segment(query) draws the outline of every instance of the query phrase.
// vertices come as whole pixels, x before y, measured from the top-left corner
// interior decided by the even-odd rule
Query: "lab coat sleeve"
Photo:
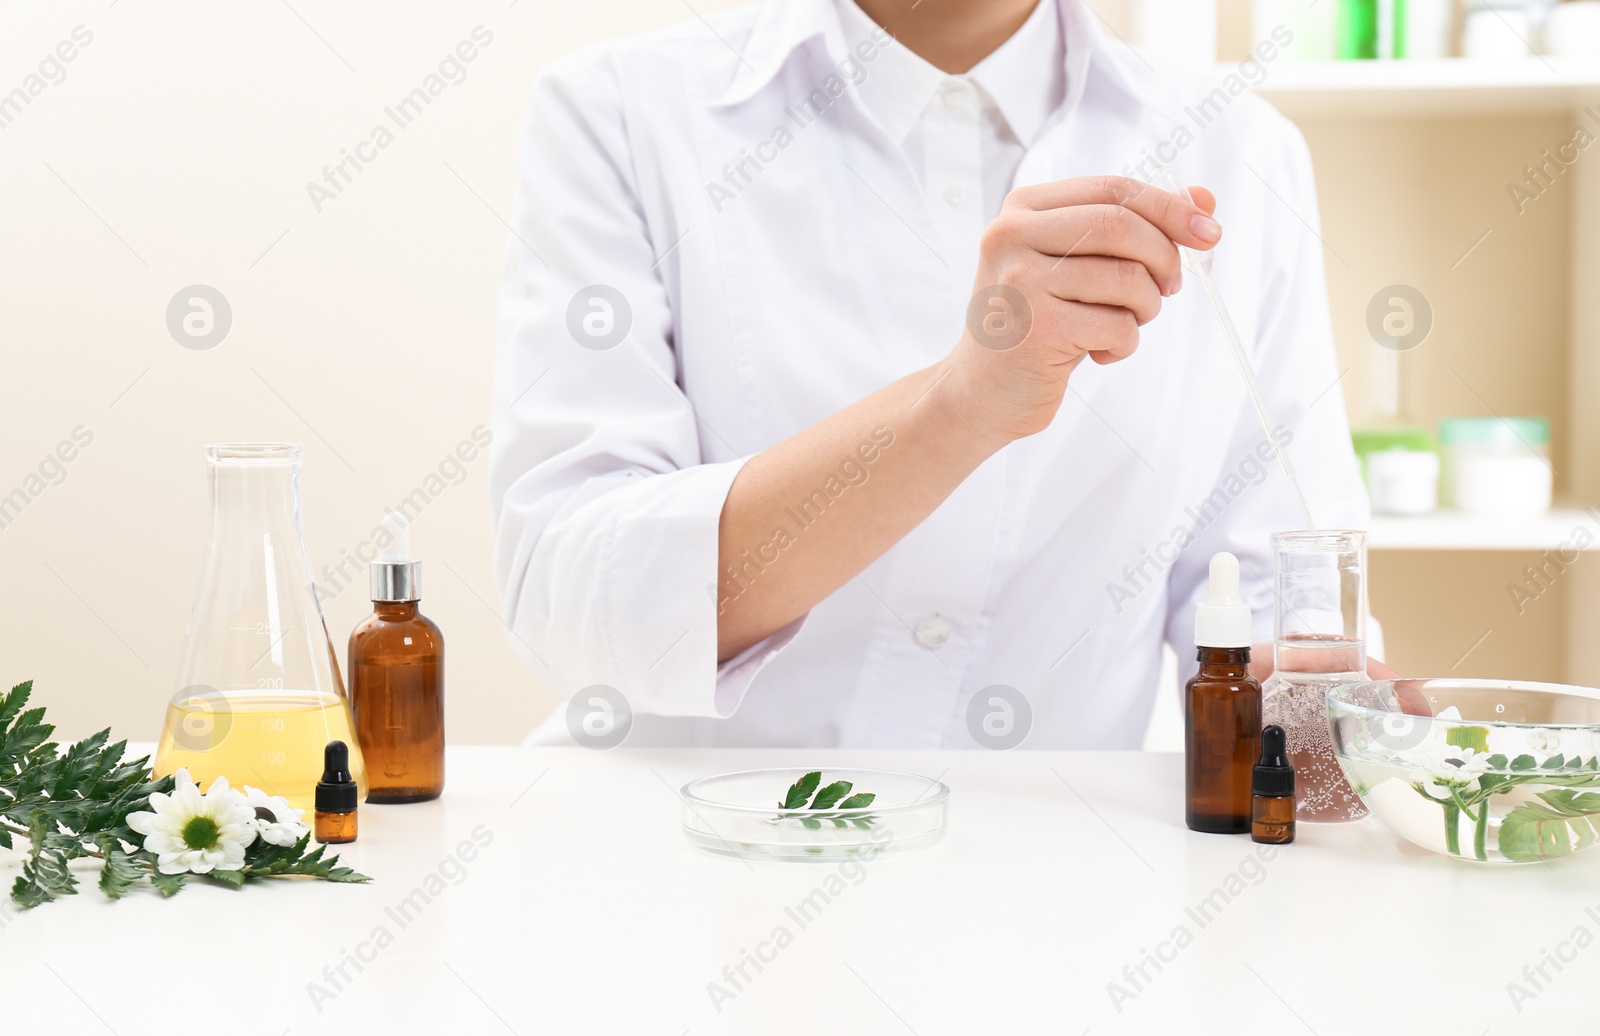
[[[1276,113],[1268,113],[1262,131],[1270,142],[1251,163],[1272,190],[1262,192],[1268,226],[1276,228],[1261,263],[1255,340],[1249,346],[1261,388],[1319,528],[1366,529],[1369,521],[1368,500],[1353,451],[1332,338],[1318,207],[1309,152],[1299,131]],[[1255,643],[1271,643],[1275,616],[1273,533],[1305,526],[1253,408],[1241,393],[1240,411],[1227,454],[1222,479],[1252,471],[1245,457],[1254,456],[1267,470],[1263,483],[1246,487],[1220,518],[1199,531],[1170,570],[1166,639],[1178,656],[1180,677],[1185,682],[1197,667],[1193,649],[1194,611],[1207,594],[1210,558],[1218,551],[1230,551],[1240,558],[1242,594],[1252,610]],[[1369,621],[1369,649],[1381,650],[1376,624]]]
[[[546,72],[535,86],[520,135],[519,180],[500,292],[490,469],[495,574],[513,649],[565,699],[596,683],[621,691],[633,712],[696,717],[729,717],[755,674],[799,630],[798,621],[719,668],[716,655],[716,573],[720,510],[743,459],[704,464],[696,415],[677,384],[671,303],[657,271],[659,255],[675,242],[653,240],[636,188],[625,117],[608,57],[591,53],[568,59]]]

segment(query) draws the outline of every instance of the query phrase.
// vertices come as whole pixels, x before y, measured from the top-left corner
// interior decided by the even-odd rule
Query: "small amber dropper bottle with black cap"
[[[1254,842],[1271,844],[1285,844],[1295,841],[1294,771],[1287,759],[1285,730],[1274,723],[1265,727],[1261,735],[1262,757],[1252,772],[1252,813],[1251,834]]]
[[[328,743],[325,749],[324,772],[315,790],[314,834],[317,841],[323,843],[352,843],[357,837],[358,788],[349,770],[349,748],[343,741],[335,740]]]

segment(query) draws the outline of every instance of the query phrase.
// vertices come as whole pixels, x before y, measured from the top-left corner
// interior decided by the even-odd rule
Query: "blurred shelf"
[[[1500,61],[1462,59],[1370,61],[1279,62],[1269,65],[1267,78],[1256,90],[1289,116],[1314,115],[1374,117],[1403,117],[1533,111],[1576,111],[1590,104],[1600,113],[1600,61],[1569,58],[1534,58]],[[1218,74],[1237,70],[1237,64],[1218,65]],[[1600,132],[1598,124],[1590,132]]]
[[[1450,550],[1463,551],[1573,549],[1580,529],[1587,528],[1591,540],[1588,549],[1600,549],[1600,508],[1585,509],[1578,506],[1558,506],[1542,517],[1521,519],[1486,518],[1445,511],[1426,516],[1408,517],[1373,515],[1370,526],[1369,547],[1376,550]]]

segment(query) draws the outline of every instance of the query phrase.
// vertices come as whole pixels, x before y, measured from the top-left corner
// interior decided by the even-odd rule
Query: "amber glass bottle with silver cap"
[[[420,613],[420,563],[412,556],[408,520],[391,511],[382,524],[388,540],[380,539],[380,556],[370,564],[370,588],[375,611],[351,632],[348,648],[350,702],[358,740],[367,763],[368,803],[400,803],[430,800],[442,794],[444,778],[443,636],[436,625]]]

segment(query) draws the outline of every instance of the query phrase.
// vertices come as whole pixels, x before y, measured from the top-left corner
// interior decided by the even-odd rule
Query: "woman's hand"
[[[1265,683],[1275,671],[1275,646],[1270,643],[1253,645],[1248,671],[1258,682]],[[1298,671],[1339,671],[1326,666],[1345,664],[1329,659],[1324,652],[1300,652],[1304,657],[1295,659]],[[1399,672],[1380,660],[1367,657],[1365,665],[1370,680],[1397,680],[1402,677]]]
[[[1394,681],[1394,693],[1403,713],[1420,716],[1433,716],[1435,711],[1420,688],[1424,681],[1402,678],[1400,672],[1380,660],[1368,657],[1365,666],[1369,679],[1375,681],[1383,680]],[[1254,644],[1248,671],[1257,681],[1264,684],[1274,672],[1274,644]],[[1299,652],[1290,657],[1300,671],[1340,671],[1345,662],[1331,660],[1322,652]]]
[[[1086,355],[1105,365],[1127,357],[1137,349],[1140,327],[1159,314],[1162,298],[1176,293],[1182,285],[1178,245],[1204,250],[1215,246],[1223,231],[1211,217],[1216,201],[1206,189],[1195,188],[1196,203],[1132,179],[1101,175],[1057,181],[1013,191],[983,235],[973,297],[965,331],[946,362],[951,402],[981,436],[997,447],[1047,428],[1058,409],[1070,374]]]

